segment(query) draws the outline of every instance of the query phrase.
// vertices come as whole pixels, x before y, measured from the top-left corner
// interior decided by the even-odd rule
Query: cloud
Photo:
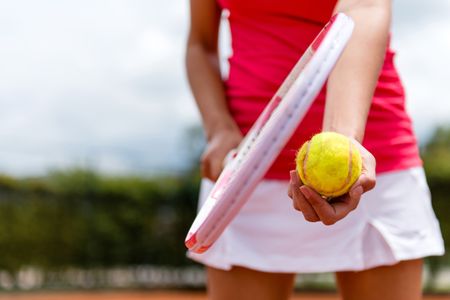
[[[178,170],[187,164],[186,129],[193,124],[200,124],[199,116],[187,84],[184,67],[184,55],[188,22],[188,1],[127,0],[94,1],[19,0],[0,2],[0,125],[0,171],[19,175],[42,174],[48,169],[74,166],[92,166],[106,172],[121,173],[152,173]],[[412,0],[408,1],[394,1],[395,13],[393,46],[399,51],[397,61],[408,92],[408,106],[421,136],[426,136],[431,127],[450,118],[448,79],[450,45],[448,41],[450,22],[444,12],[448,11],[449,3],[438,0],[427,1]]]
[[[190,98],[184,74],[183,52],[187,27],[187,4],[176,1],[63,1],[42,1],[5,1],[0,4],[0,39],[2,46],[0,50],[0,102],[2,106],[0,113],[0,170],[16,174],[32,174],[45,172],[48,168],[87,164],[109,172],[136,172],[152,173],[163,168],[174,169],[183,164],[182,155],[176,155],[177,144],[186,125],[198,120],[195,107]]]
[[[421,0],[395,0],[397,1],[392,1],[393,5],[394,16],[393,23],[396,30],[406,34],[413,34],[416,30],[424,25],[432,23],[436,20],[448,19],[448,12],[450,8],[450,1],[434,0],[423,1]]]

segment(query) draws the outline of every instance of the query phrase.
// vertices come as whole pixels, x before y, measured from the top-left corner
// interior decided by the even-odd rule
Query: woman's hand
[[[202,177],[207,178],[213,181],[216,181],[220,174],[224,166],[224,161],[226,157],[229,152],[237,147],[243,138],[242,133],[237,129],[223,129],[213,134],[208,142],[207,146],[201,157],[201,171]]]
[[[362,172],[360,176],[350,189],[348,193],[342,196],[334,198],[330,200],[325,199],[313,189],[305,185],[303,185],[299,178],[296,170],[290,171],[291,179],[289,186],[288,195],[292,198],[294,208],[303,213],[305,220],[312,222],[321,222],[326,225],[332,225],[343,218],[356,208],[359,203],[362,194],[374,188],[376,180],[375,169],[376,164],[375,159],[371,153],[366,150],[363,146],[356,141],[353,141],[359,148],[362,159]]]
[[[202,176],[215,181],[218,177],[223,167],[223,160],[229,151],[237,146],[242,139],[242,135],[229,110],[227,102],[224,83],[221,75],[218,48],[218,37],[222,9],[216,0],[190,0],[190,7],[191,16],[186,53],[186,64],[189,83],[202,118],[203,127],[208,141],[208,145],[201,158],[201,170]]]

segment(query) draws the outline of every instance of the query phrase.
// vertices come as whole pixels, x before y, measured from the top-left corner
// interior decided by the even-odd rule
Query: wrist
[[[338,133],[348,137],[349,138],[356,141],[360,143],[362,143],[362,141],[364,136],[364,132],[360,130],[358,130],[352,127],[346,126],[324,126],[322,130],[323,131],[329,131]]]
[[[214,120],[209,124],[205,124],[204,129],[205,127],[205,133],[207,141],[210,141],[213,136],[226,132],[236,132],[241,133],[239,128],[235,122],[235,121],[230,118],[229,120],[224,119],[220,121]]]
[[[330,131],[334,132],[339,133],[348,137],[352,138],[361,143],[363,141],[366,123],[366,113],[357,112],[348,110],[346,111],[339,110],[339,111],[334,110],[334,111],[329,110],[325,113],[323,124],[323,131]]]

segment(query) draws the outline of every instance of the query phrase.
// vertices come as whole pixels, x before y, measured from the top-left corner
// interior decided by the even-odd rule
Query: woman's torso
[[[250,128],[296,62],[331,16],[336,2],[332,0],[318,0],[314,1],[300,0],[218,0],[220,6],[230,11],[229,18],[233,53],[229,60],[230,69],[228,78],[225,83],[229,109],[242,132],[246,133]],[[421,164],[415,137],[413,133],[411,121],[405,110],[405,99],[403,87],[393,62],[394,52],[388,48],[374,96],[366,127],[364,146],[377,158],[377,173],[408,168]],[[321,131],[326,92],[324,88],[315,101],[294,135],[288,143],[266,175],[267,179],[288,179],[289,175],[288,171],[295,168],[294,156],[299,147],[314,134]]]

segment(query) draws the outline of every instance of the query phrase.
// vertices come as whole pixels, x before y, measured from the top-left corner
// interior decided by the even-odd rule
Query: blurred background
[[[184,236],[195,215],[199,178],[197,164],[204,142],[200,119],[188,87],[184,67],[184,54],[189,18],[189,1],[125,0],[96,1],[17,0],[0,2],[0,190],[0,291],[56,289],[139,288],[204,288],[203,269],[185,258]],[[436,211],[448,246],[450,242],[450,71],[450,17],[450,1],[396,0],[394,4],[394,20],[392,30],[392,47],[398,51],[396,62],[407,90],[409,111],[415,123]],[[450,256],[427,259],[426,288],[435,291],[450,291]],[[331,274],[313,275],[298,277],[299,287],[334,289]],[[226,57],[230,54],[228,33],[224,30],[221,37],[222,63],[226,71]]]

